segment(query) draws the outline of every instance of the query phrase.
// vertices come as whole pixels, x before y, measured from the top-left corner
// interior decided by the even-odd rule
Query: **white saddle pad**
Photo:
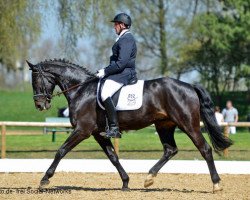
[[[135,110],[139,109],[142,105],[143,100],[143,96],[144,80],[138,80],[136,84],[124,86],[121,90],[119,95],[118,102],[116,108],[116,109],[120,111],[129,110]],[[99,101],[99,98],[97,98],[98,103],[101,108],[104,109],[104,108]],[[97,91],[99,92],[99,85],[100,87],[99,82]]]

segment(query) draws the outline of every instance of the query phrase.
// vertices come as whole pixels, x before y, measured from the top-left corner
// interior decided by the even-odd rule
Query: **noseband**
[[[40,93],[33,95],[33,99],[37,101],[41,97],[49,101],[54,97],[47,91],[47,88],[46,88],[44,79],[47,79],[45,75],[44,77],[43,71],[40,65],[38,65],[36,69],[38,70],[36,71],[32,71],[32,73],[37,74],[41,77],[42,87],[42,93]]]

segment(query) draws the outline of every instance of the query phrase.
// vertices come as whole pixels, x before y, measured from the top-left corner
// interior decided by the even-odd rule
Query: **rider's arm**
[[[105,74],[106,76],[122,72],[125,68],[127,64],[130,60],[131,55],[134,45],[134,40],[130,40],[132,39],[130,38],[125,37],[127,38],[122,38],[122,41],[119,42],[119,53],[118,60],[115,62],[111,62],[111,64],[107,67],[105,69]]]

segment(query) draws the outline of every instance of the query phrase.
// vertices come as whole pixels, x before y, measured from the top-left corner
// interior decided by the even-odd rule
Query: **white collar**
[[[116,39],[116,43],[120,38],[121,37],[126,34],[129,33],[129,29],[125,29],[121,31],[119,35]]]

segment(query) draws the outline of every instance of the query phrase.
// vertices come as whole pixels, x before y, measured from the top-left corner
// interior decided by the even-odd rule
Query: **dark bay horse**
[[[118,111],[120,130],[134,130],[141,129],[154,123],[164,150],[162,158],[151,168],[143,186],[147,187],[153,184],[153,179],[161,168],[165,165],[167,161],[177,154],[178,150],[174,137],[175,128],[177,127],[187,134],[206,161],[208,166],[213,184],[213,188],[214,192],[222,189],[219,185],[220,178],[216,170],[212,153],[212,149],[206,141],[200,130],[200,121],[202,117],[215,151],[221,151],[229,147],[232,143],[229,139],[224,137],[215,118],[212,106],[212,102],[208,94],[201,86],[188,84],[168,77],[145,81],[143,96],[143,105],[140,109],[133,111]],[[49,184],[49,179],[53,176],[60,161],[64,156],[82,141],[88,138],[92,135],[102,148],[105,153],[112,163],[117,168],[123,183],[122,190],[128,189],[129,177],[121,165],[110,140],[101,136],[100,133],[105,131],[105,113],[98,105],[96,99],[96,93],[98,80],[94,75],[84,68],[64,60],[51,60],[38,63],[34,65],[28,62],[29,67],[32,71],[32,83],[34,94],[34,100],[36,108],[40,110],[49,109],[55,86],[58,85],[64,94],[68,102],[70,113],[70,120],[74,130],[57,152],[53,162],[41,180],[40,185],[42,187]]]

